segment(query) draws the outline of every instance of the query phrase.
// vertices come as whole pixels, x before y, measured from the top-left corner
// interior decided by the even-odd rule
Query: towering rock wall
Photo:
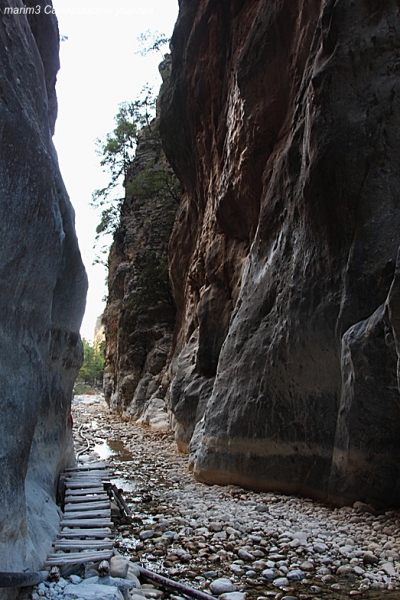
[[[400,97],[399,93],[400,17],[396,0],[276,0],[180,1],[179,17],[172,41],[172,69],[170,86],[163,92],[161,130],[165,151],[183,185],[185,193],[170,241],[171,273],[177,311],[170,403],[179,448],[190,451],[195,477],[207,483],[235,483],[254,488],[304,494],[341,504],[360,499],[387,505],[400,505],[399,443],[400,403],[398,375],[399,339],[399,265],[396,260],[399,243]]]
[[[48,1],[25,2],[26,7],[39,7],[33,15],[24,14],[22,1],[0,0],[0,221],[1,235],[0,258],[0,454],[0,571],[21,571],[41,567],[58,527],[59,516],[55,501],[58,473],[74,460],[71,431],[70,407],[73,383],[82,358],[79,329],[84,309],[87,283],[74,229],[74,214],[59,171],[57,158],[51,139],[57,110],[54,87],[58,68],[59,35],[55,16],[45,14],[44,8],[52,4]],[[7,8],[18,9],[19,13],[7,14]],[[0,598],[6,597],[6,593],[0,589]]]
[[[126,196],[121,208],[120,222],[115,234],[109,257],[108,297],[103,319],[106,344],[104,382],[105,396],[111,410],[122,413],[142,423],[150,424],[154,428],[169,428],[169,419],[164,399],[169,381],[166,372],[167,359],[171,348],[175,318],[175,308],[168,280],[168,242],[180,193],[177,188],[177,181],[172,174],[163,152],[158,130],[158,120],[154,120],[149,127],[142,130],[138,141],[135,158],[125,180]],[[168,76],[168,66],[162,62],[164,77]]]

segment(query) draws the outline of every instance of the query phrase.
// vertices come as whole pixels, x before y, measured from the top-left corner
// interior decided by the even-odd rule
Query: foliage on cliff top
[[[117,185],[123,183],[134,157],[140,132],[146,128],[149,133],[153,132],[152,122],[155,116],[156,99],[152,89],[147,85],[142,88],[140,96],[132,102],[124,102],[119,105],[119,110],[114,118],[116,125],[113,131],[107,134],[105,140],[96,139],[97,153],[101,158],[100,164],[110,176],[110,180],[107,186],[94,191],[92,197],[92,205],[97,208],[106,205],[110,199],[110,195]]]
[[[101,157],[101,166],[111,175],[108,185],[101,189],[95,190],[92,196],[92,206],[100,211],[100,221],[96,229],[96,247],[102,236],[114,233],[120,222],[121,207],[124,199],[118,192],[118,186],[122,184],[125,188],[127,195],[140,202],[146,202],[156,199],[163,202],[172,221],[179,201],[181,192],[179,182],[166,161],[155,164],[151,162],[146,165],[137,173],[133,177],[129,172],[134,160],[137,146],[139,141],[153,143],[161,148],[161,142],[155,115],[156,99],[151,89],[146,85],[142,90],[141,96],[133,102],[120,104],[118,113],[115,117],[116,128],[106,136],[105,140],[97,139],[98,153]],[[101,253],[105,255],[108,251],[108,246],[103,246]]]

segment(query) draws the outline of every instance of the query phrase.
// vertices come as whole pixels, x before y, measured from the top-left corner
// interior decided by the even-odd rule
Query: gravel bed
[[[225,600],[236,600],[273,598],[277,600],[312,600],[357,597],[376,599],[400,598],[400,560],[399,511],[390,510],[378,515],[367,505],[357,502],[354,507],[332,508],[310,500],[270,493],[255,493],[236,486],[207,486],[195,481],[187,468],[187,457],[178,453],[171,433],[150,431],[110,413],[101,397],[78,397],[72,406],[75,429],[80,425],[95,452],[112,464],[117,477],[115,481],[132,511],[133,521],[119,526],[116,544],[119,553],[149,569]],[[152,588],[148,597],[161,597],[159,590]],[[83,441],[76,435],[77,450]]]

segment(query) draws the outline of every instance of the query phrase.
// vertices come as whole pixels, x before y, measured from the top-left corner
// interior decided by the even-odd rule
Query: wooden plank
[[[73,495],[69,495],[65,497],[65,504],[78,505],[81,503],[109,501],[109,497],[106,493],[100,494],[101,493],[93,495],[79,495],[77,496]]]
[[[98,501],[92,500],[94,501],[89,501],[77,503],[67,503],[64,508],[64,512],[73,512],[81,510],[82,511],[89,510],[106,509],[110,509],[110,500]]]
[[[85,528],[108,527],[112,527],[113,523],[109,519],[105,518],[101,518],[97,519],[73,519],[63,520],[59,523],[61,527],[79,528]]]
[[[59,539],[70,538],[70,539],[81,538],[114,538],[114,534],[112,532],[110,528],[86,529],[72,529],[64,528],[58,535]]]
[[[98,509],[100,510],[89,510],[80,512],[78,511],[67,512],[65,511],[63,515],[64,520],[77,519],[81,519],[79,518],[86,519],[95,518],[110,517],[110,509],[106,510]]]
[[[88,490],[86,490],[66,489],[66,495],[77,496],[90,494],[91,495],[99,495],[108,493],[104,490],[104,486],[100,486],[97,488],[92,488]]]
[[[106,469],[102,471],[78,471],[75,473],[65,473],[64,478],[66,479],[70,479],[73,477],[83,479],[86,477],[89,479],[96,477],[99,479],[104,479],[107,475],[111,475],[111,471],[107,469]]]
[[[97,539],[93,540],[57,540],[54,544],[54,550],[63,550],[68,551],[85,549],[89,550],[90,549],[100,550],[113,548],[114,544],[114,540],[104,540]]]
[[[103,474],[103,476],[99,475],[100,476],[95,476],[93,475],[89,477],[85,474],[85,475],[72,474],[69,476],[65,476],[64,479],[65,482],[68,483],[72,481],[96,481],[100,483],[101,481],[108,480],[114,477],[111,473],[108,472]]]
[[[86,482],[79,482],[75,483],[71,482],[68,482],[67,488],[72,491],[72,490],[79,489],[88,489],[88,494],[91,489],[100,491],[104,491],[104,486],[100,487],[99,482],[88,483]]]
[[[92,462],[94,463],[80,464],[75,467],[65,469],[65,472],[84,471],[96,470],[109,468],[110,464],[105,462]]]
[[[102,485],[103,479],[104,478],[96,477],[78,477],[74,476],[70,478],[65,478],[65,484],[68,486],[73,483],[77,483],[81,484],[83,482],[92,483],[92,482],[97,484],[98,485]]]
[[[100,469],[88,471],[69,471],[71,472],[64,473],[64,477],[103,477],[107,474],[112,473],[111,469],[106,468],[108,469]]]
[[[49,566],[61,566],[69,564],[81,564],[89,562],[98,562],[102,560],[109,560],[113,555],[113,550],[103,550],[97,552],[59,553],[49,554],[45,564]]]
[[[122,496],[118,488],[113,484],[111,486],[111,490],[115,499],[116,503],[121,511],[122,512],[124,512],[127,517],[131,517],[132,515],[130,508],[128,506]]]
[[[103,483],[102,481],[96,480],[70,480],[72,481],[67,481],[65,482],[66,488],[67,490],[78,489],[88,489],[90,486],[94,487],[99,487],[104,484]]]

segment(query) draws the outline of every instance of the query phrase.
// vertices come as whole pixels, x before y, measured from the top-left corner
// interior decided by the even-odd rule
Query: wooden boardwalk
[[[108,560],[112,557],[114,541],[113,526],[111,519],[111,506],[110,499],[105,490],[104,482],[109,480],[112,475],[109,470],[107,464],[101,462],[80,465],[75,468],[66,470],[64,474],[65,486],[65,501],[63,517],[60,523],[60,532],[46,561],[46,566],[59,566]]]

